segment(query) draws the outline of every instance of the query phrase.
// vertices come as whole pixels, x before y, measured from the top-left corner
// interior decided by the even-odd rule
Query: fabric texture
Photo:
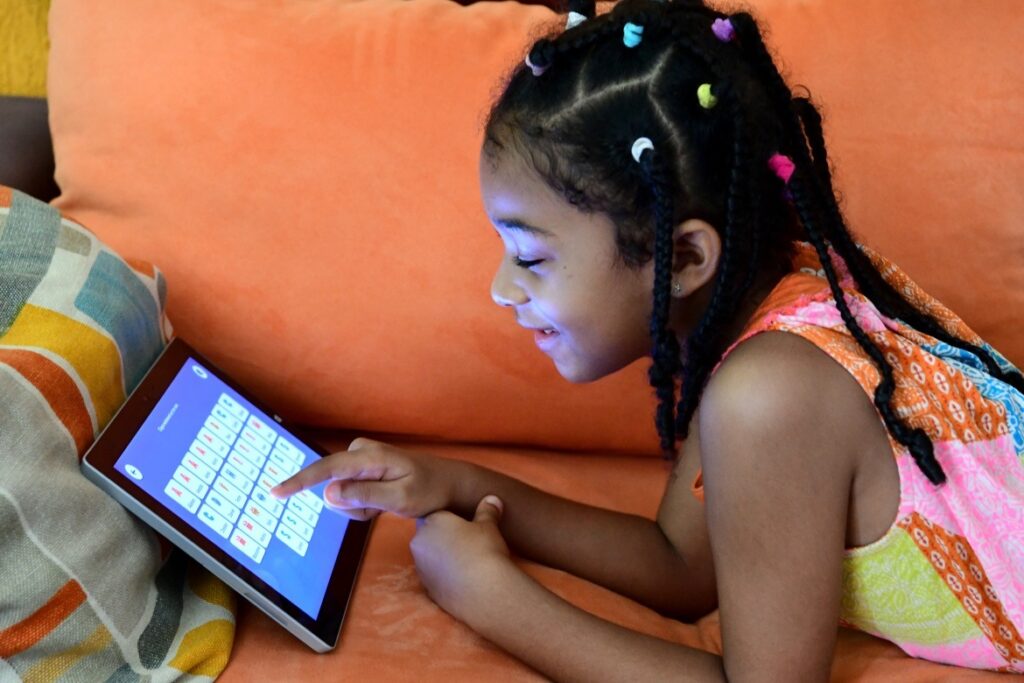
[[[907,449],[890,437],[900,476],[900,504],[895,523],[881,539],[865,547],[848,550],[844,563],[842,618],[845,624],[891,641],[913,656],[958,666],[1024,673],[1024,431],[1024,394],[994,377],[976,354],[946,344],[882,314],[856,287],[840,257],[831,255],[852,314],[893,365],[896,384],[892,407],[912,428],[923,428],[933,442],[936,456],[948,479],[940,488],[930,484]],[[814,249],[808,243],[799,244],[793,273],[785,277],[761,305],[742,335],[723,357],[745,340],[768,331],[785,331],[809,340],[850,372],[870,398],[882,376],[844,324]],[[936,299],[927,294],[893,263],[866,249],[879,272],[917,308],[934,316],[948,332],[989,352],[1004,371],[1014,367]]]
[[[30,97],[46,97],[46,78],[49,43],[47,28],[47,17],[51,0],[0,0],[0,96],[7,95]]]
[[[176,552],[163,556],[154,533],[82,476],[78,460],[161,351],[172,331],[163,313],[166,287],[162,275],[147,263],[127,264],[78,224],[63,218],[56,210],[21,193],[0,187],[0,469],[0,679],[37,681],[213,679],[226,665],[234,634],[234,598],[226,586]]]

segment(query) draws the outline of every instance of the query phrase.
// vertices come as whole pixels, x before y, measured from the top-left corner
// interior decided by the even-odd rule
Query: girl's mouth
[[[534,339],[537,346],[544,350],[551,347],[558,339],[560,335],[558,332],[552,329],[539,329],[534,331]]]

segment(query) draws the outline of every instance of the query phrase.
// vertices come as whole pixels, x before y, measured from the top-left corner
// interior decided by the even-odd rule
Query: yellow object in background
[[[0,0],[0,95],[10,95],[28,97],[46,97],[46,75],[49,40],[47,29],[47,19],[51,0]]]

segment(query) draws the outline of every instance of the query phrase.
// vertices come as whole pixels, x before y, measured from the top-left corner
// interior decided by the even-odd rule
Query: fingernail
[[[494,495],[486,495],[483,500],[497,508],[499,512],[503,512],[503,503],[500,498]]]
[[[340,492],[337,487],[328,487],[325,492],[325,494],[327,501],[334,504],[339,504],[343,502],[343,498]]]

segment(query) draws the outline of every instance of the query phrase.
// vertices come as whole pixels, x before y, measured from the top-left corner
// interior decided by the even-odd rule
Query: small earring
[[[678,296],[682,294],[683,290],[681,283],[675,281],[672,286],[672,295]]]

